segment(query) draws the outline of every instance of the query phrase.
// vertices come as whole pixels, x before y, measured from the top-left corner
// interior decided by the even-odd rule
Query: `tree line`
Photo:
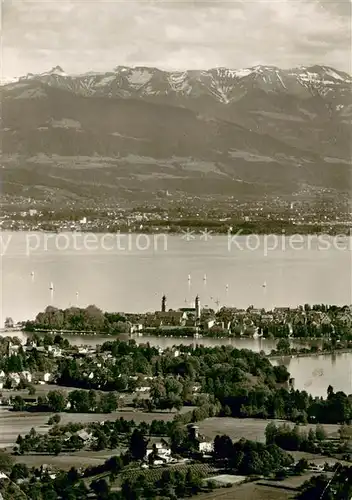
[[[24,327],[25,331],[32,332],[36,330],[63,330],[79,332],[97,332],[107,334],[115,334],[128,333],[130,329],[130,325],[124,315],[117,313],[104,312],[93,304],[85,308],[73,307],[61,309],[51,306],[46,307],[45,311],[39,313],[34,320],[25,322]]]

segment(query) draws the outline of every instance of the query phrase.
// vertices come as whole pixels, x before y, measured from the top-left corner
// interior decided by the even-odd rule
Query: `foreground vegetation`
[[[0,453],[0,469],[6,471],[4,500],[27,498],[34,500],[70,500],[92,498],[111,500],[172,500],[194,496],[199,492],[209,491],[216,486],[203,480],[216,471],[244,476],[251,478],[261,476],[278,479],[288,474],[299,474],[307,468],[307,462],[295,462],[290,453],[297,450],[328,455],[343,454],[348,460],[351,437],[349,425],[352,417],[352,397],[328,386],[326,398],[314,398],[305,391],[294,390],[290,375],[285,366],[273,366],[265,354],[225,346],[209,348],[181,346],[161,352],[148,344],[138,345],[133,341],[124,342],[119,340],[107,342],[88,353],[75,348],[60,336],[47,335],[41,339],[34,335],[25,346],[4,338],[0,343],[0,371],[4,372],[5,391],[9,385],[15,395],[15,374],[20,378],[17,387],[26,388],[34,400],[27,401],[19,395],[11,396],[10,400],[13,410],[50,412],[48,432],[41,434],[33,428],[28,434],[18,436],[14,452],[19,463],[28,454],[45,457],[63,454],[77,454],[83,450],[92,454],[109,449],[113,455],[102,465],[52,474],[44,468],[30,470],[21,463],[13,464],[13,456]],[[212,443],[204,437],[199,438],[190,432],[194,424],[208,417],[232,417],[291,420],[297,423],[332,423],[341,425],[340,442],[333,444],[320,424],[306,434],[298,425],[293,427],[268,423],[264,443],[243,439],[233,442],[229,436],[218,434]],[[112,421],[59,425],[63,412],[84,413],[113,412],[121,404],[120,397],[130,398],[137,416],[142,410],[152,416],[155,409],[169,415],[171,410],[189,406],[189,411],[176,413],[170,422],[154,420],[149,424],[121,418]],[[302,499],[311,498],[325,486],[337,500],[349,500],[344,495],[350,491],[350,470],[340,466],[328,487],[324,477],[306,484],[300,493]],[[52,376],[52,390],[36,398],[36,386],[26,380],[23,374],[33,374],[49,369]],[[154,442],[164,440],[170,448],[171,462],[161,460]],[[284,338],[277,349],[284,349]],[[75,388],[68,393],[64,387]]]
[[[304,458],[295,463],[293,457],[274,442],[281,433],[281,445],[284,444],[283,431],[273,430],[270,423],[267,428],[267,444],[242,439],[234,443],[227,435],[218,435],[214,441],[214,450],[210,456],[211,463],[206,463],[190,446],[187,451],[196,463],[189,465],[178,465],[165,468],[150,468],[142,472],[141,466],[148,441],[141,426],[137,427],[130,433],[121,421],[119,430],[126,431],[126,451],[119,456],[113,456],[99,466],[82,469],[71,468],[67,473],[61,471],[53,475],[43,467],[30,469],[25,465],[20,463],[14,464],[12,457],[1,451],[0,456],[0,468],[6,472],[8,479],[0,480],[0,492],[5,493],[5,500],[28,498],[33,500],[85,499],[89,497],[104,500],[173,500],[195,496],[198,492],[210,491],[218,486],[205,478],[218,473],[242,475],[251,478],[263,477],[279,480],[291,475],[300,475],[310,467]],[[352,468],[337,463],[334,467],[324,467],[330,476],[322,474],[311,479],[304,484],[297,493],[297,498],[303,500],[320,499],[324,491],[327,499],[342,500],[349,500],[352,493]],[[324,438],[321,428],[317,427],[315,432],[314,441],[319,442]],[[175,439],[173,446],[182,456],[186,452]]]
[[[148,411],[177,409],[187,405],[197,406],[196,420],[202,420],[210,416],[222,416],[287,419],[297,422],[327,423],[336,424],[349,423],[352,417],[352,397],[328,387],[326,399],[313,397],[305,391],[293,390],[290,375],[285,366],[273,366],[265,354],[225,346],[208,348],[200,346],[181,346],[176,350],[167,350],[162,353],[149,345],[137,345],[134,341],[124,342],[118,340],[105,343],[89,355],[80,355],[69,347],[65,356],[55,358],[45,351],[39,352],[37,348],[26,350],[20,347],[15,355],[1,358],[0,367],[5,373],[5,387],[11,383],[11,372],[25,370],[35,371],[49,365],[54,373],[54,381],[60,386],[79,388],[68,395],[63,391],[53,390],[45,397],[38,398],[32,409],[56,412],[66,411],[89,412],[113,411],[119,406],[119,398],[113,392],[137,394],[134,399],[134,406]],[[45,341],[62,345],[63,338],[47,336]],[[23,409],[23,402],[18,398],[14,401],[15,409]],[[146,397],[141,397],[135,391],[144,386]]]

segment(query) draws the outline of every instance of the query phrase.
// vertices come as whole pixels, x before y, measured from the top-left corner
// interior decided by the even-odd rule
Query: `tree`
[[[69,401],[71,405],[72,410],[73,410],[79,413],[86,413],[90,411],[90,405],[91,399],[88,392],[83,390],[75,390],[69,393]]]
[[[58,441],[49,440],[47,446],[47,450],[49,454],[52,454],[56,456],[61,452],[62,448],[62,446],[60,442]]]
[[[186,440],[187,436],[185,429],[182,425],[178,424],[174,424],[171,431],[170,432],[171,444],[171,448],[173,452],[178,452],[180,448],[182,448],[183,444]]]
[[[73,434],[70,438],[68,442],[68,445],[75,450],[80,450],[84,447],[84,443],[83,442],[77,435],[78,434]]]
[[[327,434],[323,426],[319,424],[316,427],[315,434],[316,440],[319,441],[323,441],[327,439]]]
[[[16,445],[17,443],[20,447],[22,443],[23,443],[24,439],[21,435],[22,434],[19,434],[16,440]]]
[[[21,396],[15,396],[14,400],[13,401],[13,410],[16,411],[24,411],[26,407],[26,404],[24,400]]]
[[[232,413],[231,408],[227,405],[225,405],[223,409],[223,413],[224,417],[231,417]]]
[[[71,468],[67,474],[67,481],[72,484],[75,484],[78,480],[80,476],[76,468],[75,467],[71,467]]]
[[[341,391],[335,392],[337,393],[332,392],[329,396],[325,406],[326,410],[326,419],[331,423],[337,422],[342,423],[348,423],[352,417],[352,405],[347,395]]]
[[[296,464],[295,467],[295,471],[300,474],[307,470],[309,466],[308,462],[305,458],[301,458]]]
[[[7,453],[1,450],[0,451],[0,471],[9,472],[12,468],[14,461],[13,457]]]
[[[121,490],[123,499],[133,500],[137,500],[137,496],[135,490],[135,486],[130,479],[126,479],[122,484]]]
[[[313,476],[311,480],[307,481],[303,484],[301,488],[302,490],[298,498],[302,500],[318,500],[324,496],[324,500],[333,500],[330,490],[326,489],[328,482],[328,478],[324,475],[317,476]]]
[[[61,420],[61,416],[57,414],[56,414],[51,417],[50,417],[48,421],[48,425],[55,425],[59,424]]]
[[[65,410],[67,404],[66,395],[61,391],[50,391],[47,395],[47,401],[49,408],[53,411],[57,413],[61,412]]]
[[[142,432],[137,429],[135,429],[132,434],[130,440],[129,450],[132,456],[135,460],[143,460],[146,455],[147,445],[147,441],[142,433]]]
[[[159,401],[166,396],[166,389],[163,381],[161,378],[157,378],[152,381],[150,392],[150,396],[153,401],[157,406],[159,402]]]
[[[217,435],[214,440],[214,456],[218,459],[222,460],[223,459],[230,459],[233,453],[233,443],[230,437],[226,435],[222,435],[222,436]]]
[[[266,427],[265,431],[266,443],[267,445],[274,444],[275,442],[278,431],[278,430],[274,422],[270,422]]]
[[[284,365],[280,365],[278,366],[274,366],[274,368],[273,369],[276,380],[279,383],[285,383],[289,380],[290,376],[290,374],[287,369]],[[285,339],[280,339],[283,340]]]
[[[118,400],[116,394],[115,394],[111,392],[102,395],[100,401],[100,411],[103,413],[110,413],[117,410],[118,406]]]
[[[12,468],[10,477],[12,481],[16,482],[19,479],[28,478],[29,476],[29,470],[26,464],[18,463],[16,463]]]
[[[108,438],[104,432],[103,433],[100,429],[96,432],[96,436],[95,449],[98,451],[106,449],[108,446]]]
[[[21,355],[17,355],[13,354],[6,359],[7,365],[7,371],[10,372],[16,372],[18,373],[23,371],[23,359]]]
[[[111,471],[111,473],[115,474],[115,475],[119,473],[123,467],[123,463],[121,457],[119,456],[112,456],[112,457],[108,459],[105,463],[107,469]]]
[[[352,428],[350,425],[344,424],[342,425],[341,425],[338,432],[339,432],[340,437],[341,441],[348,441],[352,439]]]
[[[97,395],[95,391],[93,390],[89,390],[88,394],[89,406],[90,410],[93,411],[96,409],[97,405]]]
[[[185,480],[186,484],[186,487],[190,487],[195,493],[199,489],[202,483],[202,478],[193,470],[189,468],[187,471]]]
[[[29,395],[33,396],[34,395],[36,394],[36,388],[32,385],[31,384],[28,388],[28,391]]]
[[[278,342],[276,348],[277,351],[281,353],[286,354],[290,352],[290,343],[288,339],[286,338],[280,338]]]
[[[316,438],[316,433],[312,430],[314,429],[309,429],[308,436],[308,441],[311,441],[309,442],[314,443]]]
[[[105,479],[97,479],[99,480],[94,480],[91,484],[91,488],[95,494],[96,494],[99,499],[104,499],[108,497],[109,493],[109,488],[108,484]]]

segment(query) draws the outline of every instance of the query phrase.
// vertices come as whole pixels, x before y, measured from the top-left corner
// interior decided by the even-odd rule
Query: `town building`
[[[172,460],[171,455],[171,448],[168,440],[164,438],[155,440],[156,439],[151,438],[148,443],[146,453],[145,459],[152,465],[162,465],[168,463]]]
[[[199,433],[199,428],[197,425],[191,424],[188,426],[189,438],[192,441],[196,448],[198,452],[203,454],[207,454],[211,453],[214,449],[214,446],[212,441],[207,439],[207,438]]]

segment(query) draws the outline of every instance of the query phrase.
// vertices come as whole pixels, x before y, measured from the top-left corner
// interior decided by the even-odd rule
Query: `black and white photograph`
[[[352,500],[352,0],[0,0],[0,500]]]

